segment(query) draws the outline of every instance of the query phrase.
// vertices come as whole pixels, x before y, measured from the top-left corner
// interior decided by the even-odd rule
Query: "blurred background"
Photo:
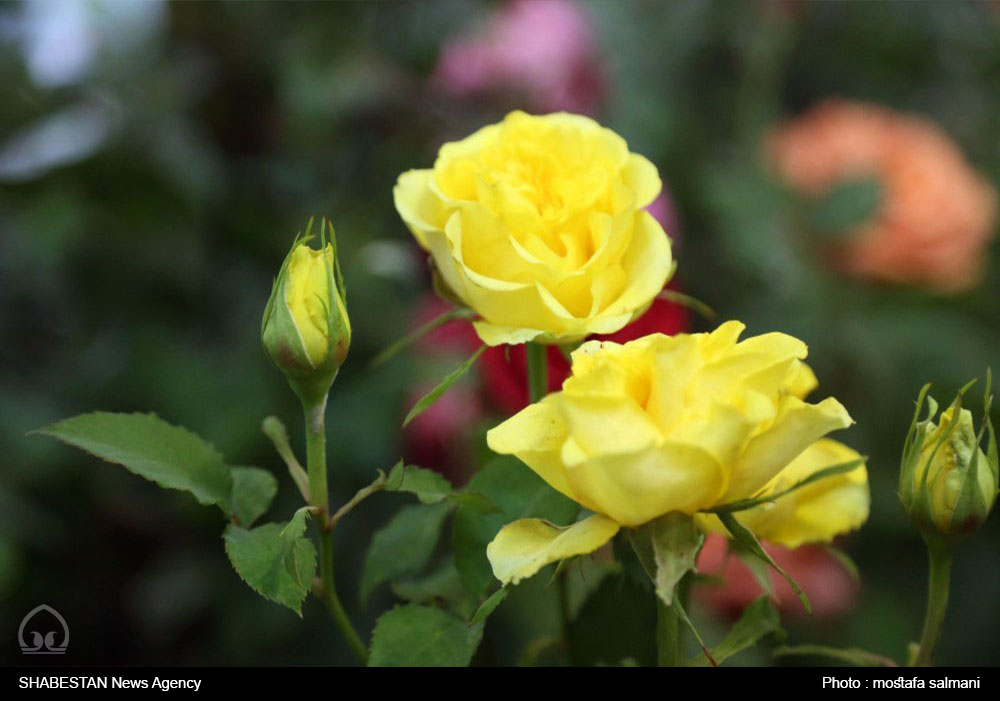
[[[678,287],[757,333],[778,329],[806,340],[823,395],[839,397],[858,423],[838,438],[871,457],[872,518],[841,544],[860,568],[860,586],[821,548],[786,557],[818,605],[810,618],[782,599],[789,642],[863,647],[900,660],[919,633],[925,597],[925,551],[895,499],[899,454],[918,389],[929,380],[943,402],[968,380],[1000,367],[1000,247],[996,242],[996,188],[1000,178],[1000,6],[994,2],[921,3],[458,1],[361,3],[166,3],[153,0],[39,0],[0,3],[0,541],[0,664],[22,664],[16,631],[23,615],[42,602],[60,610],[72,630],[67,664],[192,665],[348,664],[353,660],[318,603],[307,601],[304,620],[248,591],[225,560],[217,512],[27,430],[88,410],[153,411],[210,439],[232,463],[268,467],[283,481],[270,520],[286,519],[298,496],[258,426],[268,413],[283,417],[301,449],[298,403],[258,346],[259,321],[272,280],[293,236],[313,214],[331,216],[339,236],[355,334],[351,354],[331,395],[328,442],[335,504],[344,500],[403,455],[462,484],[487,458],[483,432],[524,402],[518,355],[495,355],[403,434],[398,427],[412,401],[468,354],[468,328],[453,325],[376,370],[367,365],[379,350],[444,307],[432,296],[425,261],[394,210],[391,192],[401,171],[432,165],[438,147],[518,108],[538,113],[562,109],[592,115],[659,166],[666,190],[655,211],[675,243]],[[938,656],[941,664],[1000,664],[1000,519],[995,516],[956,556],[950,614]],[[490,620],[475,664],[529,663],[556,626],[552,596],[540,576],[517,590]],[[336,532],[339,589],[363,636],[401,593],[382,586],[362,607],[356,585],[371,536],[406,499],[380,494],[351,515]],[[612,617],[622,602],[604,592],[579,608],[573,662],[615,664],[620,658],[602,648],[612,626],[637,621],[628,656],[641,663],[651,656],[652,608]],[[718,640],[728,617],[756,594],[746,573],[732,572],[733,584],[699,595],[695,614],[707,637]],[[642,333],[708,330],[713,322],[659,302],[642,321]],[[738,664],[773,664],[765,647],[733,659]]]

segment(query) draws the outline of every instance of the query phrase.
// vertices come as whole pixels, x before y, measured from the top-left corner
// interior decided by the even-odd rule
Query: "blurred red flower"
[[[858,587],[850,572],[824,546],[808,545],[792,549],[764,543],[765,550],[801,587],[810,601],[814,616],[833,617],[849,612],[856,602]],[[718,586],[700,586],[694,591],[695,598],[712,610],[724,616],[737,618],[745,607],[764,593],[751,571],[737,557],[728,555],[728,541],[722,535],[709,535],[698,559],[698,573],[719,576],[724,581]],[[783,615],[798,616],[806,613],[788,582],[770,571],[775,602]]]

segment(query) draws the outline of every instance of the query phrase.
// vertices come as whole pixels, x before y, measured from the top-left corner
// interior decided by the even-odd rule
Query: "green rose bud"
[[[985,415],[977,433],[972,413],[961,406],[962,396],[971,383],[964,388],[935,424],[937,403],[927,395],[928,385],[922,390],[904,450],[900,479],[900,496],[904,509],[927,539],[954,541],[977,530],[986,519],[996,500],[998,485],[998,463],[996,438],[989,414],[991,398],[988,379],[985,403]],[[925,396],[928,401],[928,413],[926,420],[918,421]],[[984,435],[987,439],[986,451],[982,447]]]
[[[285,376],[302,401],[311,406],[322,402],[347,355],[351,338],[351,328],[345,305],[344,285],[337,258],[335,236],[332,226],[324,219],[321,225],[321,250],[309,247],[311,220],[303,238],[297,238],[283,264],[273,286],[271,295],[263,316],[261,331],[262,343],[271,360]],[[327,227],[330,239],[327,243]]]

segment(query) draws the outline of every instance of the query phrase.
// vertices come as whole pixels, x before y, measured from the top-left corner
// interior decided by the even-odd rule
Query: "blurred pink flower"
[[[675,247],[680,241],[680,225],[676,210],[672,199],[665,187],[656,198],[646,209],[661,225]]]
[[[574,0],[512,0],[502,5],[488,17],[484,27],[463,34],[445,43],[431,81],[443,90],[459,95],[512,91],[522,94],[532,108],[542,111],[564,110],[592,114],[600,98],[602,83],[596,60],[593,33],[589,18]]]
[[[847,613],[855,604],[858,587],[845,567],[822,546],[808,545],[790,549],[765,543],[764,547],[776,562],[798,583],[809,599],[814,616],[833,617]],[[708,536],[698,560],[698,573],[719,576],[725,581],[719,586],[700,586],[695,591],[696,599],[721,615],[735,618],[739,616],[744,607],[762,595],[763,591],[750,571],[736,556],[728,555],[728,541],[722,536],[714,534]],[[771,576],[775,602],[783,615],[799,616],[806,613],[790,585],[772,571]]]
[[[468,479],[474,451],[471,439],[474,428],[482,415],[482,408],[476,387],[465,383],[457,383],[441,396],[438,400],[402,430],[402,453],[406,463],[430,468],[442,474],[454,484],[462,484]],[[407,398],[407,406],[412,406],[437,383],[431,381],[414,388]]]

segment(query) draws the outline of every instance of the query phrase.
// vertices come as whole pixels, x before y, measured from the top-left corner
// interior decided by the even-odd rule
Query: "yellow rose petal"
[[[792,548],[808,543],[830,542],[833,538],[856,529],[866,521],[869,514],[870,500],[866,467],[862,465],[852,471],[819,480],[779,498],[776,502],[766,504],[735,514],[736,518],[763,540]],[[763,495],[786,489],[820,470],[861,458],[857,452],[838,442],[828,439],[821,439],[805,450],[764,489]],[[699,516],[699,524],[706,529],[722,533],[727,532],[715,516]]]
[[[432,170],[410,170],[401,175],[393,191],[394,202],[397,210],[422,248],[428,249],[427,232],[443,227],[446,219],[445,210],[439,198],[429,188],[429,183],[432,177]]]
[[[806,403],[790,395],[783,400],[779,413],[772,426],[749,442],[739,462],[734,469],[724,501],[732,501],[750,496],[760,489],[811,444],[829,432],[851,426],[852,420],[844,407],[835,399],[829,398],[815,405]]]
[[[571,438],[564,445],[561,455],[563,462],[567,463],[566,476],[570,486],[578,501],[628,526],[638,526],[672,511],[691,513],[716,503],[726,486],[726,475],[722,467],[708,452],[697,446],[670,443],[629,454],[612,454],[588,457],[575,447]]]
[[[544,401],[531,405],[487,433],[487,444],[495,453],[515,455],[552,487],[572,499],[577,499],[565,477],[565,472],[559,457],[560,450],[568,435],[563,421],[553,402]]]
[[[487,556],[492,566],[494,574],[504,585],[518,583],[523,579],[531,577],[548,564],[574,556],[593,552],[609,541],[618,532],[620,525],[603,515],[595,514],[566,528],[560,528],[540,519],[523,519],[504,526],[487,548]]]

